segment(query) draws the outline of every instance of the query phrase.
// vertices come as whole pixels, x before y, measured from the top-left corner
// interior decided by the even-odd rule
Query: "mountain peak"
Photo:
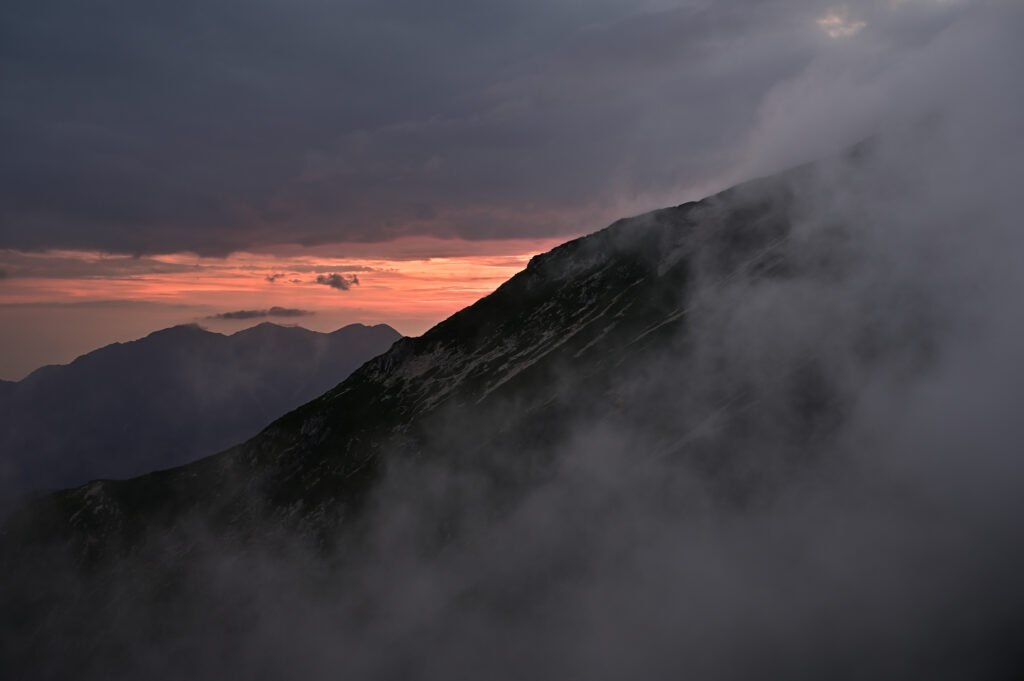
[[[10,486],[13,493],[78,484],[95,477],[124,477],[180,464],[220,450],[253,435],[274,418],[319,395],[341,381],[365,361],[386,350],[399,335],[376,332],[368,327],[354,327],[340,336],[266,322],[229,336],[208,331],[193,323],[159,330],[133,342],[111,344],[79,357],[69,364],[41,368],[20,382],[0,385],[0,411],[8,417],[0,421],[0,450],[4,455],[0,499]]]
[[[181,338],[188,337],[196,337],[204,335],[211,335],[215,333],[209,330],[196,323],[185,323],[152,332],[143,338],[166,337],[177,337]]]
[[[299,334],[303,333],[314,334],[319,333],[297,325],[283,325],[268,321],[265,321],[255,325],[235,332],[230,336],[237,337],[243,337],[257,335],[290,334]]]

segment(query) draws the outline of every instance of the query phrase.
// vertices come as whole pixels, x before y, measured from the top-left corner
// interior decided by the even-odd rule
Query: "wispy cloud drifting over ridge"
[[[215,314],[207,317],[207,319],[238,320],[242,320],[272,317],[281,317],[290,318],[308,316],[314,315],[316,312],[294,308],[287,308],[275,306],[268,309],[240,310]]]

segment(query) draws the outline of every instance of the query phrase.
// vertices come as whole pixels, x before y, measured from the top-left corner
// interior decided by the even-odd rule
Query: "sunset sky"
[[[278,246],[268,251],[240,251],[217,257],[178,253],[138,256],[79,250],[7,251],[0,254],[6,276],[4,287],[1,376],[11,380],[43,364],[69,361],[82,352],[114,341],[136,338],[162,327],[192,322],[227,334],[266,320],[328,332],[353,322],[389,324],[407,335],[418,335],[438,321],[487,294],[526,265],[531,256],[559,244],[562,238],[476,241],[422,237],[399,237],[384,244],[334,244],[315,247]]]
[[[807,0],[593,0],[411,1],[232,0],[136,1],[7,0],[0,38],[0,379],[17,380],[42,364],[62,362],[107,343],[132,339],[172,324],[195,323],[227,333],[265,320],[328,331],[351,322],[385,323],[413,336],[497,287],[536,254],[620,217],[700,197],[738,181],[831,153],[883,127],[925,115],[941,79],[912,78],[937,36],[975,20],[981,0],[870,0],[842,3]]]

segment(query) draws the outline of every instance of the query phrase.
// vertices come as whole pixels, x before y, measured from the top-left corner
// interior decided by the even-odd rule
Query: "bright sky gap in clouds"
[[[324,329],[353,321],[388,323],[413,335],[497,286],[537,252],[631,214],[696,198],[748,178],[829,154],[890,126],[907,124],[935,111],[947,85],[933,55],[943,43],[1019,18],[1019,4],[1010,1],[870,0],[840,3],[811,0],[652,0],[444,2],[257,0],[241,11],[229,0],[116,1],[97,8],[69,0],[11,0],[0,33],[3,93],[0,103],[0,351],[6,359],[0,377],[14,379],[42,363],[65,361],[100,344],[230,311],[284,308],[316,311],[296,322]],[[1005,62],[1015,48],[1010,41],[990,39],[984,49]],[[314,283],[332,274],[359,279],[346,290]]]
[[[852,36],[861,31],[867,25],[865,21],[851,18],[849,9],[847,5],[841,5],[816,20],[818,24],[831,38],[839,38]]]
[[[556,246],[562,239],[470,242],[407,236],[388,243],[388,248],[359,244],[314,248],[292,248],[283,254],[240,252],[219,259],[189,254],[166,254],[139,258],[78,251],[53,251],[37,253],[0,252],[0,264],[9,275],[0,314],[13,321],[0,331],[0,377],[15,380],[45,362],[65,362],[96,346],[141,335],[165,325],[194,322],[216,331],[229,333],[261,321],[298,325],[327,332],[349,323],[388,323],[407,335],[418,335],[438,321],[487,294],[524,267],[531,256]],[[42,344],[24,344],[21,336],[48,313],[69,323]],[[268,315],[259,317],[229,314],[275,308],[308,312],[300,316]],[[334,275],[356,283],[343,290],[316,281]],[[135,323],[112,324],[110,317],[120,312]],[[350,257],[339,257],[340,251],[353,253]]]

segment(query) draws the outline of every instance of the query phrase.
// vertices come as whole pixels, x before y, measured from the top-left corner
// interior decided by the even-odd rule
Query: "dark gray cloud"
[[[209,316],[208,319],[248,319],[266,317],[266,310],[237,310],[239,311],[221,313]]]
[[[822,92],[798,88],[814,72],[823,84],[841,77],[857,83],[877,81],[884,70],[895,70],[962,13],[967,3],[869,1],[849,6],[867,26],[845,43],[828,39],[814,22],[833,5],[812,0],[638,1],[501,0],[484,5],[458,0],[423,5],[401,0],[383,3],[259,0],[241,7],[226,0],[174,3],[112,1],[86,7],[70,0],[13,0],[6,7],[0,42],[3,71],[0,247],[101,249],[131,253],[193,250],[206,255],[285,242],[375,241],[410,232],[473,238],[566,234],[599,227],[622,211],[650,207],[682,192],[695,192],[744,165],[761,129],[781,107],[812,117],[809,152],[848,141],[870,122],[864,110],[904,106],[894,96],[839,109]]]
[[[241,310],[221,313],[209,316],[207,319],[237,320],[241,320],[272,317],[291,317],[310,316],[315,314],[315,312],[306,310],[275,306],[268,309],[250,310]]]
[[[275,283],[278,279],[287,276],[286,273],[273,273],[265,277],[265,280],[271,283]]]
[[[106,277],[113,278],[152,274],[169,274],[196,271],[198,266],[188,264],[167,262],[152,258],[115,255],[90,254],[85,257],[76,257],[72,255],[59,253],[29,254],[8,250],[0,250],[0,265],[10,276],[55,278]]]
[[[318,275],[316,279],[316,283],[329,286],[338,290],[347,291],[354,285],[359,285],[359,280],[357,275],[344,275],[337,273],[331,273],[324,275]]]
[[[268,316],[277,317],[293,317],[314,315],[315,312],[306,310],[291,308],[287,308],[276,306],[272,306],[267,312]]]

